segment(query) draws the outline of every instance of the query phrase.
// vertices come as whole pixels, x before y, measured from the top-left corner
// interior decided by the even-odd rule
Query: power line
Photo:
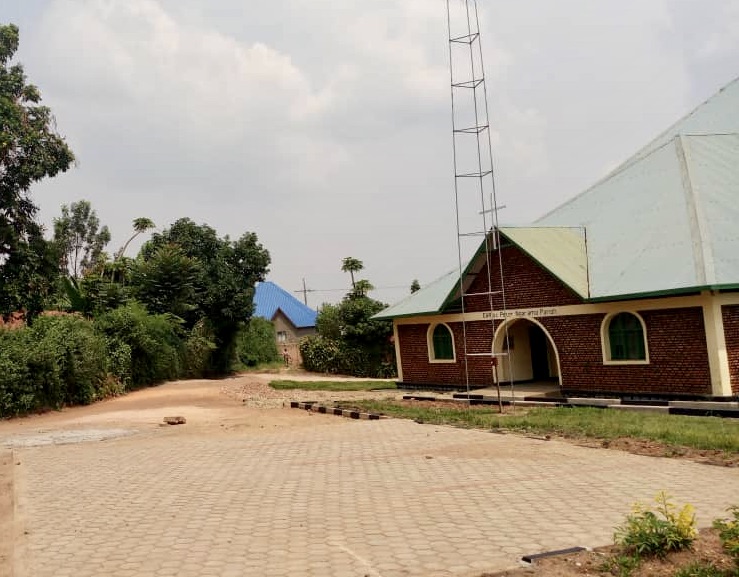
[[[293,292],[297,293],[301,293],[324,292],[351,292],[351,288],[343,287],[345,288],[339,288],[317,289],[307,288],[294,290]],[[374,290],[399,289],[408,288],[404,285],[396,285],[394,286],[384,286],[374,287],[373,291]]]

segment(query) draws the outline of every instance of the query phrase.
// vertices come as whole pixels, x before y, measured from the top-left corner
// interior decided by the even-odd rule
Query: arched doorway
[[[511,319],[501,324],[496,331],[493,340],[493,354],[499,355],[498,374],[500,383],[511,382],[511,370],[514,383],[549,382],[556,383],[561,386],[561,375],[558,351],[551,336],[539,322],[533,319]],[[506,332],[508,336],[508,343],[506,343]]]

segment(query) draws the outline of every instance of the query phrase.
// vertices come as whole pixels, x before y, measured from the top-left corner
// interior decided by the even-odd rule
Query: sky
[[[50,228],[62,205],[87,198],[112,233],[111,254],[126,241],[134,218],[150,217],[161,230],[183,216],[235,238],[253,231],[273,257],[268,278],[291,292],[300,289],[305,278],[309,306],[340,300],[349,285],[349,276],[340,270],[343,257],[359,258],[366,267],[359,275],[378,287],[371,295],[390,304],[406,296],[414,278],[423,286],[458,265],[452,151],[448,37],[445,0],[272,0],[258,3],[239,0],[1,0],[0,23],[14,22],[22,31],[17,59],[55,114],[58,129],[78,157],[73,170],[31,188],[43,222]],[[587,188],[643,145],[739,75],[739,0],[478,0],[498,198],[501,225],[527,224]]]

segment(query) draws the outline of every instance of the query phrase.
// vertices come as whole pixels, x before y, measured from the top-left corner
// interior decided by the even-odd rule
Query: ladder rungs
[[[480,215],[487,214],[500,210],[507,208],[507,206],[505,205],[499,205],[492,209],[487,209],[477,213]]]
[[[480,79],[475,79],[468,81],[455,83],[451,83],[453,88],[463,88],[474,89],[481,85],[484,81],[484,78],[478,78]]]
[[[466,128],[453,130],[454,133],[461,134],[479,134],[489,129],[489,125],[485,124],[485,125],[474,126]]]
[[[471,44],[479,38],[479,32],[478,32],[449,39],[451,43]]]
[[[482,178],[491,174],[492,174],[492,169],[487,171],[478,172],[474,173],[470,173],[456,174],[455,177],[458,178]]]
[[[469,293],[465,293],[462,295],[466,297],[479,296],[488,296],[493,295],[502,294],[503,291],[487,291],[489,292]]]
[[[478,236],[483,237],[481,236],[485,236],[489,233],[483,232],[470,232],[466,233],[459,233],[459,235],[457,236],[464,237],[474,237]]]
[[[467,353],[467,355],[465,356],[472,357],[497,357],[508,356],[508,353]]]

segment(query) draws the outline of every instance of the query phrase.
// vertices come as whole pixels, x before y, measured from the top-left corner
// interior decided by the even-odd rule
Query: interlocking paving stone
[[[597,546],[611,542],[613,530],[636,501],[650,502],[658,491],[667,490],[677,503],[692,502],[704,527],[739,496],[739,471],[678,460],[637,456],[621,452],[577,447],[556,441],[543,441],[389,419],[377,421],[346,421],[333,426],[287,429],[261,435],[148,435],[98,443],[17,449],[24,468],[23,498],[27,537],[27,575],[38,577],[65,575],[156,576],[223,575],[347,577],[351,576],[412,577],[470,576],[515,565],[522,555],[575,546]]]

